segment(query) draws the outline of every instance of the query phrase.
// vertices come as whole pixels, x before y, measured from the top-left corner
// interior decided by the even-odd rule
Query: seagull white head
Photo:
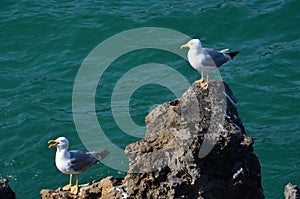
[[[195,49],[202,48],[202,45],[200,40],[198,39],[193,39],[191,40],[187,43],[182,45],[180,48],[183,49],[181,48],[186,48]]]
[[[50,144],[48,148],[56,147],[60,149],[67,149],[69,145],[69,140],[68,142],[67,138],[63,137],[60,137],[55,140],[50,140],[49,139],[48,144]]]

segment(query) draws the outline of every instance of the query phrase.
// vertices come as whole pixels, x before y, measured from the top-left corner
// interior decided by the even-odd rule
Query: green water
[[[72,112],[72,92],[77,73],[83,61],[98,44],[121,32],[143,27],[160,27],[178,31],[191,37],[197,37],[201,39],[204,46],[220,49],[227,48],[241,51],[235,60],[219,69],[223,80],[230,85],[238,101],[239,111],[248,134],[255,139],[254,149],[259,158],[262,169],[262,182],[266,198],[283,198],[284,185],[289,182],[300,185],[299,135],[300,131],[300,73],[299,38],[300,1],[295,0],[285,1],[281,0],[267,1],[202,1],[151,1],[109,1],[105,2],[91,1],[0,1],[0,8],[0,142],[1,159],[0,164],[0,178],[7,177],[18,198],[38,198],[41,188],[54,189],[67,183],[69,178],[57,170],[54,164],[54,150],[47,149],[47,140],[64,135],[70,140],[72,149],[87,150],[76,130]],[[115,122],[111,108],[111,100],[113,89],[119,79],[127,72],[139,65],[149,63],[158,63],[172,66],[191,83],[199,77],[199,73],[193,70],[184,59],[171,53],[153,49],[141,49],[121,56],[106,69],[98,84],[95,100],[96,116],[104,132],[111,142],[122,149],[128,144],[139,139],[122,131]],[[129,108],[132,119],[139,125],[144,125],[144,117],[153,106],[176,97],[168,88],[154,84],[140,86],[133,94],[129,103]],[[103,164],[97,164],[81,175],[80,182],[84,183],[109,175],[120,177],[126,174]],[[178,42],[178,48],[183,43],[176,41],[169,42]],[[109,50],[114,54],[114,49]]]

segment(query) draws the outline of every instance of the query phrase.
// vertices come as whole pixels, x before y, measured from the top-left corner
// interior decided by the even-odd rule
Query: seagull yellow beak
[[[49,139],[48,144],[50,144],[49,146],[47,147],[50,148],[57,146],[59,143],[55,140],[50,140]],[[49,143],[53,143],[51,144]]]
[[[186,44],[182,44],[184,45],[181,45],[180,49],[181,47],[181,49],[186,48],[188,48],[188,45]]]

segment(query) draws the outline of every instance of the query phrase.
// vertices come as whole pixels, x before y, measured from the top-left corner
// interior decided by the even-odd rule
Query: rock
[[[293,184],[289,183],[285,186],[284,196],[285,194],[285,199],[299,199],[300,197],[299,198],[300,187],[296,185],[291,185]]]
[[[253,139],[247,135],[237,110],[237,101],[229,87],[222,81],[210,81],[208,90],[204,90],[195,82],[180,98],[160,105],[150,112],[145,119],[147,128],[145,138],[126,147],[125,152],[129,159],[129,171],[124,181],[109,177],[80,187],[78,195],[74,195],[60,189],[54,190],[41,190],[42,199],[58,198],[63,199],[101,198],[114,199],[118,198],[147,199],[195,198],[204,199],[264,199],[261,183],[261,170],[259,161],[253,150]]]
[[[3,199],[15,199],[16,197],[14,192],[10,187],[8,184],[8,179],[6,178],[2,179],[0,179],[0,198]]]
[[[195,82],[180,98],[160,105],[150,112],[146,118],[147,131],[144,139],[127,146],[125,152],[130,161],[129,170],[125,180],[127,187],[128,198],[194,198],[217,199],[221,198],[232,199],[244,198],[251,199],[260,199],[264,198],[263,190],[261,184],[261,170],[259,161],[253,150],[253,139],[247,136],[237,110],[236,100],[231,90],[223,81],[210,81],[208,90],[204,90]]]
[[[119,187],[122,183],[122,179],[116,179],[111,176],[110,176],[98,181],[94,181],[89,184],[85,185],[81,185],[79,188],[79,193],[76,195],[71,194],[69,191],[64,191],[60,188],[56,190],[51,190],[45,189],[41,190],[40,194],[42,199],[100,199],[112,199],[110,198],[120,199],[126,194],[123,188]]]

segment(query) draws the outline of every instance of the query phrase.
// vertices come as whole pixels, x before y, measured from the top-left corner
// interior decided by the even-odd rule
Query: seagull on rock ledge
[[[229,49],[226,49],[219,51],[209,48],[203,48],[199,39],[192,39],[187,43],[181,46],[180,48],[189,48],[188,55],[188,60],[192,67],[200,72],[201,70],[201,75],[202,75],[201,79],[196,81],[196,82],[201,83],[200,84],[202,88],[207,89],[208,87],[208,76],[209,78],[208,74],[205,82],[204,75],[204,71],[208,72],[216,69],[220,67],[225,63],[231,60],[239,53],[238,51],[234,52],[228,52]]]
[[[69,141],[64,137],[60,137],[55,140],[50,140],[49,139],[48,144],[50,144],[48,148],[57,147],[57,149],[55,159],[56,166],[61,172],[66,174],[70,174],[70,179],[69,184],[61,188],[65,191],[71,190],[70,191],[71,193],[76,195],[78,192],[78,183],[79,173],[85,171],[90,167],[104,158],[109,154],[109,150],[105,150],[101,152],[84,152],[76,150],[77,151],[68,151],[69,143]],[[76,179],[76,185],[72,186],[72,176],[73,174],[77,174]]]

